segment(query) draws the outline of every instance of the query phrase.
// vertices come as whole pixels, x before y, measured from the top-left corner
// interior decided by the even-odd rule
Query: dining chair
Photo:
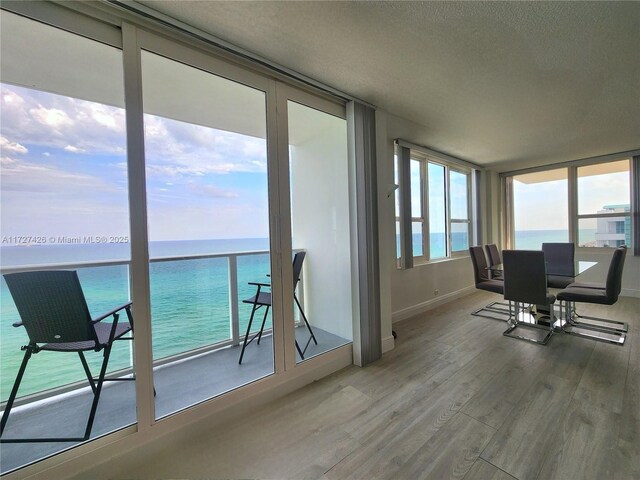
[[[484,246],[485,248],[488,261],[490,267],[496,265],[502,264],[502,258],[499,250],[496,244],[489,244]],[[502,278],[502,272],[496,272],[491,272],[491,278]]]
[[[132,336],[125,337],[129,332],[133,333],[133,319],[131,313],[131,302],[123,304],[96,318],[91,317],[76,271],[39,271],[5,274],[4,278],[22,321],[12,324],[16,327],[24,327],[29,342],[21,348],[25,353],[4,410],[0,425],[0,437],[4,431],[27,366],[32,356],[44,351],[63,353],[77,353],[89,384],[93,393],[93,400],[83,436],[74,437],[0,438],[1,443],[56,442],[79,442],[89,439],[93,425],[104,382],[115,381],[135,380],[134,377],[107,378],[106,374],[111,351],[114,342],[120,340],[133,340]],[[87,363],[84,352],[101,352],[103,357],[99,377],[94,378]],[[120,320],[120,313],[125,310],[127,318],[124,322]],[[52,365],[48,375],[56,375]],[[112,323],[103,322],[111,316]]]
[[[566,321],[563,328],[566,333],[585,337],[620,345],[624,344],[629,325],[625,322],[590,316],[576,315],[575,310],[575,302],[605,305],[612,305],[616,303],[622,289],[622,277],[627,249],[623,246],[615,249],[610,263],[605,284],[583,283],[574,282],[556,294],[560,304],[561,317]]]
[[[502,280],[491,278],[489,273],[487,260],[484,250],[481,246],[469,247],[470,258],[472,262],[474,274],[475,288],[503,295],[504,291],[504,284]],[[510,313],[503,302],[495,301],[473,312],[472,315],[499,320],[506,320],[506,316]],[[489,315],[491,314],[497,314],[502,316]]]
[[[546,345],[553,333],[553,305],[557,297],[548,293],[547,285],[545,257],[543,251],[525,250],[503,250],[504,299],[509,301],[509,327],[503,335],[540,344]],[[548,305],[552,317],[547,326],[539,324],[537,316],[530,311],[532,305]],[[514,332],[521,327],[548,330],[543,338],[524,336]]]
[[[575,281],[575,244],[571,242],[563,242],[561,243],[542,243],[542,250],[544,253],[548,273],[547,278],[547,283],[548,287],[561,289],[566,287]]]

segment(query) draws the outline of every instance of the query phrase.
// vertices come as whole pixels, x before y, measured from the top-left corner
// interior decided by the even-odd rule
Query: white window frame
[[[439,153],[424,147],[416,146],[397,139],[397,146],[410,149],[408,166],[403,166],[403,156],[401,152],[396,152],[395,159],[400,187],[399,211],[396,211],[395,221],[400,223],[400,241],[401,247],[398,256],[398,268],[408,269],[414,266],[444,261],[469,255],[468,249],[452,251],[452,225],[457,224],[467,224],[469,246],[473,245],[476,237],[474,230],[475,222],[474,202],[473,173],[475,165]],[[428,168],[429,162],[444,168],[445,183],[444,187],[445,221],[445,257],[431,258],[430,249],[429,202],[429,185]],[[451,171],[465,175],[467,179],[467,219],[451,218]],[[411,195],[410,166],[412,161],[420,162],[420,203],[423,216],[414,216],[411,210]],[[422,255],[413,255],[412,225],[419,221],[422,225]],[[410,242],[405,238],[409,235]],[[404,227],[405,222],[410,224]]]
[[[575,244],[578,248],[596,251],[614,247],[579,246],[579,220],[584,219],[613,218],[623,217],[632,219],[632,211],[633,207],[631,193],[634,187],[631,175],[631,167],[632,157],[638,154],[638,150],[586,159],[560,163],[546,166],[501,173],[504,195],[503,199],[505,206],[505,217],[503,221],[503,236],[506,240],[504,248],[515,248],[515,230],[513,189],[506,186],[514,177],[529,173],[540,172],[567,168],[568,211],[569,227],[569,241]],[[629,183],[630,189],[629,212],[596,213],[578,214],[578,168],[624,160],[629,160]],[[634,233],[632,230],[631,235],[631,243],[633,243]],[[630,249],[633,245],[627,245]]]

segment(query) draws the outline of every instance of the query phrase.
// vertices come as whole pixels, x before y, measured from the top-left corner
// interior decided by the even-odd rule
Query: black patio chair
[[[624,322],[596,317],[577,315],[575,311],[575,302],[605,305],[612,305],[616,303],[622,289],[622,277],[627,248],[623,246],[615,248],[610,264],[605,284],[583,283],[575,282],[559,292],[557,296],[566,322],[563,328],[565,332],[576,335],[620,345],[624,344],[628,330],[628,324]]]
[[[0,436],[2,436],[27,365],[32,356],[42,351],[46,351],[78,354],[93,394],[93,399],[84,434],[80,437],[10,438],[6,439],[0,438],[0,443],[57,442],[80,442],[89,439],[94,421],[104,381],[115,381],[134,380],[134,377],[114,378],[106,378],[108,363],[114,340],[132,340],[132,336],[123,337],[128,333],[133,331],[133,319],[131,313],[131,302],[119,306],[99,317],[92,319],[76,271],[34,271],[8,274],[3,275],[17,308],[21,321],[13,324],[17,327],[24,327],[28,336],[29,342],[21,348],[25,353],[1,419]],[[84,355],[87,351],[102,352],[103,360],[98,379],[93,377]],[[126,311],[127,321],[119,322],[122,309]],[[112,323],[102,322],[112,316]]]
[[[546,266],[544,252],[532,250],[503,250],[504,298],[509,301],[510,316],[508,321],[509,327],[503,335],[540,344],[546,345],[553,333],[553,305],[557,297],[548,293],[547,286]],[[539,324],[537,315],[531,312],[532,305],[548,305],[551,313],[551,318],[547,326]],[[520,335],[513,332],[520,327],[529,327],[547,330],[546,335],[542,338],[536,338]]]
[[[244,338],[239,361],[241,365],[246,347],[257,338],[257,344],[259,345],[264,329],[267,316],[272,303],[271,291],[265,293],[262,289],[271,287],[271,283],[249,282],[249,284],[257,287],[256,294],[242,302],[253,305],[250,317]],[[310,334],[304,349],[301,349],[297,341],[294,342],[298,353],[303,360],[304,354],[312,340],[317,346],[317,340],[299,301],[296,294],[296,289],[301,276],[303,262],[305,257],[305,252],[299,252],[295,254],[293,261],[293,286],[294,300],[298,308],[302,318]],[[250,333],[254,316],[257,310],[264,307],[265,310],[260,330],[250,338]]]

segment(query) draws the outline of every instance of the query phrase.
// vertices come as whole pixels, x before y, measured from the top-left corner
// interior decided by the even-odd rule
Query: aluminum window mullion
[[[567,182],[568,182],[567,187],[568,200],[569,242],[573,243],[577,245],[579,234],[578,230],[579,228],[578,204],[577,171],[577,166],[568,167]]]
[[[143,114],[141,53],[138,43],[136,26],[125,23],[122,26],[126,124],[127,136],[127,159],[129,199],[129,212],[131,247],[131,260],[130,273],[132,308],[135,323],[134,348],[134,361],[138,431],[143,432],[149,430],[155,422],[155,405],[153,393],[153,372],[149,262],[149,255],[146,186],[144,123]]]
[[[445,247],[446,257],[452,257],[452,239],[451,216],[451,207],[450,203],[451,199],[450,190],[450,176],[451,168],[445,164],[445,189],[444,193],[445,207],[445,227],[446,231],[445,233],[446,243],[447,243]]]
[[[429,217],[429,203],[428,162],[424,159],[421,163],[421,173],[422,207],[423,211],[422,213],[423,221],[422,225],[423,247],[423,255],[426,260],[427,261],[431,260],[430,245],[430,226],[428,221]]]

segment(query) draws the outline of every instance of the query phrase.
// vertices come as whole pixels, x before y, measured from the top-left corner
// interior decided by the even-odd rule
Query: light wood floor
[[[328,480],[384,478],[393,479],[462,479],[467,480],[640,479],[640,299],[623,298],[613,307],[578,308],[581,312],[629,321],[631,330],[625,346],[621,347],[566,335],[555,335],[546,347],[501,336],[506,324],[497,321],[473,316],[468,313],[496,298],[490,294],[479,292],[393,326],[398,335],[395,349],[367,368],[350,367],[294,393],[215,433],[203,432],[177,440],[170,448],[151,447],[131,454],[85,474],[81,478],[206,478],[317,479]]]

